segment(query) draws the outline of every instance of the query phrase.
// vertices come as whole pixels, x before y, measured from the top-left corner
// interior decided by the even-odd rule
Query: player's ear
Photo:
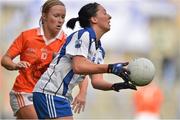
[[[97,23],[97,18],[95,17],[91,17],[90,19],[92,23]]]
[[[46,14],[44,13],[42,13],[42,20],[45,21],[46,19]]]

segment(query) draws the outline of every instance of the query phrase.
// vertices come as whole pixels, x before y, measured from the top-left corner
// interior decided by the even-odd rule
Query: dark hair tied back
[[[96,16],[97,10],[98,12],[98,6],[101,5],[95,2],[93,3],[89,3],[82,7],[78,13],[78,16],[80,17],[70,19],[67,23],[66,26],[72,29],[74,29],[76,21],[79,21],[80,25],[82,28],[89,27],[91,26],[90,19],[91,17]]]
[[[75,25],[76,22],[79,21],[79,17],[75,18],[72,18],[67,22],[66,27],[73,29],[74,29]]]

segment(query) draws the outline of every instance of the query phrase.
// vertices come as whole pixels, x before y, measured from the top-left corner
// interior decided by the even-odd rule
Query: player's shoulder
[[[89,32],[88,31],[84,29],[79,29],[81,30],[77,30],[72,33],[71,34],[67,36],[67,41],[71,41],[71,39],[75,39],[78,38],[79,39],[83,37],[89,37]]]
[[[25,30],[21,33],[25,36],[31,36],[38,35],[38,29],[40,28],[33,28]]]
[[[78,36],[80,39],[80,36],[85,36],[87,38],[91,39],[93,39],[91,38],[96,39],[96,35],[94,30],[90,27],[86,27],[88,28],[80,29],[78,32]]]
[[[90,33],[88,29],[84,28],[81,29],[77,31],[79,32],[77,33],[81,34],[86,33]]]
[[[82,38],[80,37],[84,36],[88,37],[90,34],[90,32],[86,29],[81,29],[77,31],[78,38]]]

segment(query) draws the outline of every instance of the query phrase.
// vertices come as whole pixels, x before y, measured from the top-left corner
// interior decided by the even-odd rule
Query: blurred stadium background
[[[95,1],[101,4],[106,8],[108,13],[112,16],[111,25],[111,30],[107,34],[103,36],[102,41],[106,50],[106,57],[105,62],[107,63],[121,61],[131,60],[138,57],[146,57],[152,60],[156,67],[156,76],[153,83],[157,84],[162,91],[164,97],[160,110],[160,119],[180,119],[180,52],[180,0],[77,0],[61,0],[65,3],[67,10],[66,22],[70,17],[77,17],[77,14],[81,6],[89,2],[93,2]],[[20,33],[22,31],[39,25],[39,20],[41,13],[40,9],[45,0],[0,0],[0,56],[2,56],[13,41]],[[134,91],[128,90],[123,90],[118,93],[110,91],[109,92],[105,92],[93,89],[90,83],[87,95],[87,103],[84,113],[73,115],[78,119],[134,119],[135,115],[134,100],[133,95]],[[18,71],[6,71],[1,65],[0,70],[0,119],[14,119],[9,103],[9,92],[11,89]],[[112,75],[105,75],[106,79],[113,82],[121,81],[121,79]],[[73,32],[64,27],[64,29],[68,34]],[[77,92],[77,89],[74,90],[74,96]]]

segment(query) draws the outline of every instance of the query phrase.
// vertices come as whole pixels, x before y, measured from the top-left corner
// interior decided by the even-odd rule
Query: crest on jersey
[[[79,39],[75,41],[75,48],[80,48],[81,47],[82,41],[83,40]]]

